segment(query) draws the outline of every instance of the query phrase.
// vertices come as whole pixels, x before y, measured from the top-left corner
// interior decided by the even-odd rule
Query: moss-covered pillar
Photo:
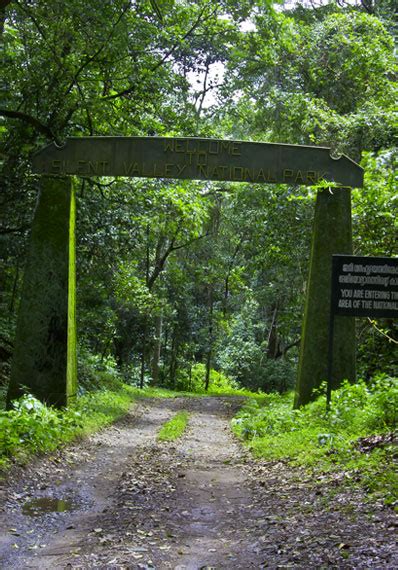
[[[7,399],[8,404],[25,392],[31,393],[44,402],[59,407],[66,405],[75,397],[77,385],[76,349],[75,270],[75,197],[72,178],[66,177],[57,177],[43,176],[40,181],[40,192],[32,226],[30,246],[25,271],[18,318],[14,353],[11,368],[11,379]]]
[[[312,398],[312,391],[327,379],[329,328],[331,283],[331,265],[332,254],[352,254],[351,190],[347,188],[332,188],[318,192],[316,200],[309,274],[303,323],[295,402],[295,407],[307,404]],[[333,388],[338,387],[344,378],[355,382],[355,319],[348,317],[336,317],[334,332],[334,353],[332,383]]]

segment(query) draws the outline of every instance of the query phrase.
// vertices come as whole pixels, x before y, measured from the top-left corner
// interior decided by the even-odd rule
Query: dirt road
[[[214,397],[141,400],[125,418],[106,430],[49,458],[36,462],[23,471],[16,471],[1,491],[0,552],[1,568],[38,568],[175,569],[326,568],[398,568],[398,553],[394,543],[398,522],[392,510],[379,505],[368,505],[362,494],[327,478],[313,480],[311,475],[282,463],[255,462],[234,438],[229,430],[229,420],[241,402],[236,399]],[[182,408],[191,412],[187,434],[176,443],[157,443],[156,436],[159,427]],[[64,512],[42,512],[32,505],[32,500],[40,498],[47,500],[62,499]]]

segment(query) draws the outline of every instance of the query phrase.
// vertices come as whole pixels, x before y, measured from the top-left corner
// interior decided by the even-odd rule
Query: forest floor
[[[175,569],[326,568],[398,568],[398,552],[395,546],[397,520],[393,510],[378,503],[367,503],[365,495],[342,482],[338,477],[325,475],[316,477],[284,462],[267,462],[254,460],[230,432],[229,421],[241,404],[242,399],[227,397],[180,398],[170,399],[144,399],[134,405],[129,414],[112,426],[51,456],[37,460],[24,469],[15,467],[0,492],[0,568],[38,568]],[[189,426],[183,437],[172,443],[158,443],[156,436],[161,425],[181,409],[190,411]],[[70,503],[71,510],[55,513],[36,513],[29,502],[37,498],[62,499]]]

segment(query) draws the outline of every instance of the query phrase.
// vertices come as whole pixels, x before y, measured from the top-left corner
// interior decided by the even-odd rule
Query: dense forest
[[[74,0],[69,3],[22,0],[1,3],[2,97],[0,104],[3,177],[1,189],[0,344],[2,390],[6,389],[29,233],[37,194],[37,178],[29,171],[32,153],[52,141],[60,145],[67,136],[122,135],[193,136],[331,146],[336,156],[345,153],[365,168],[365,188],[353,191],[354,254],[392,256],[397,255],[397,194],[394,110],[396,99],[394,48],[394,3],[387,0],[281,4],[264,1],[173,2],[168,0],[99,2]],[[129,383],[159,385],[180,389],[195,389],[210,381],[211,369],[223,374],[237,387],[281,392],[294,387],[310,246],[315,188],[286,185],[83,177],[78,180],[78,215],[77,226],[79,371],[81,390],[96,386],[101,370],[120,375]],[[363,319],[357,323],[359,376],[367,380],[378,372],[396,375],[397,322]]]
[[[320,197],[352,196],[353,250],[336,253],[398,258],[396,2],[390,0],[23,0],[0,0],[0,481],[0,566],[6,568],[230,569],[263,568],[398,568],[395,538],[397,500],[398,320],[366,316],[355,320],[357,378],[339,378],[330,401],[325,378],[311,384],[305,402],[297,399],[304,340],[309,328],[302,325],[311,295],[315,220]],[[364,169],[364,188],[342,188],[319,175],[312,185],[267,183],[100,176],[42,177],[36,175],[34,154],[51,143],[53,150],[68,148],[68,137],[116,137],[187,137],[325,147],[329,163],[345,155]],[[43,276],[39,296],[55,324],[23,309],[32,265],[36,222],[46,194],[50,213],[57,196],[72,196],[76,189],[78,394],[53,403],[38,371],[57,370],[56,341],[75,372],[74,312],[74,256],[58,235],[55,215],[47,217],[52,242],[59,243],[67,276],[60,288],[68,317],[59,326],[45,293],[60,286],[44,254],[35,269]],[[49,359],[34,360],[42,394],[35,393],[33,375],[17,385],[19,398],[11,390],[20,356],[35,351],[36,336],[20,334],[33,320]],[[340,359],[345,337],[335,328],[335,352]],[[325,243],[343,232],[318,230]],[[318,349],[311,362],[326,362],[326,350]],[[311,328],[315,349],[323,333]],[[72,235],[75,227],[64,214],[64,225]],[[354,342],[346,343],[354,363]],[[317,375],[308,367],[310,380]]]

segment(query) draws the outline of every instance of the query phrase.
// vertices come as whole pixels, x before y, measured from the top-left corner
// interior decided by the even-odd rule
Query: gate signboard
[[[334,255],[332,259],[332,312],[336,315],[359,317],[398,318],[398,258],[349,256],[341,255]]]
[[[38,174],[92,176],[116,176],[226,181],[260,183],[278,183],[308,185],[315,185],[322,181],[333,182],[340,186],[351,187],[363,187],[363,169],[348,157],[344,155],[337,159],[331,157],[331,148],[287,144],[192,138],[134,137],[70,137],[62,147],[53,143],[42,149],[32,158],[33,172]]]
[[[398,258],[376,257],[367,257],[348,255],[332,255],[332,264],[331,295],[330,310],[329,333],[328,364],[327,409],[329,409],[331,400],[334,338],[334,332],[335,316],[387,318],[398,318]]]
[[[296,406],[306,404],[327,373],[329,310],[323,300],[330,295],[330,256],[334,253],[352,253],[351,210],[350,188],[363,187],[363,169],[345,155],[333,159],[330,148],[289,144],[196,138],[136,137],[70,137],[60,146],[52,142],[32,156],[32,172],[41,175],[38,181],[40,191],[32,227],[32,235],[19,312],[15,345],[7,403],[20,396],[27,387],[35,396],[52,405],[65,406],[76,396],[77,378],[76,358],[75,207],[76,177],[118,177],[175,179],[317,186],[310,266],[300,354]],[[343,378],[355,379],[355,334],[353,321],[337,324],[335,376],[336,383]],[[348,307],[351,293],[353,300],[357,289],[345,284],[339,308]],[[388,302],[379,297],[374,302]],[[369,302],[366,297],[358,301]]]

